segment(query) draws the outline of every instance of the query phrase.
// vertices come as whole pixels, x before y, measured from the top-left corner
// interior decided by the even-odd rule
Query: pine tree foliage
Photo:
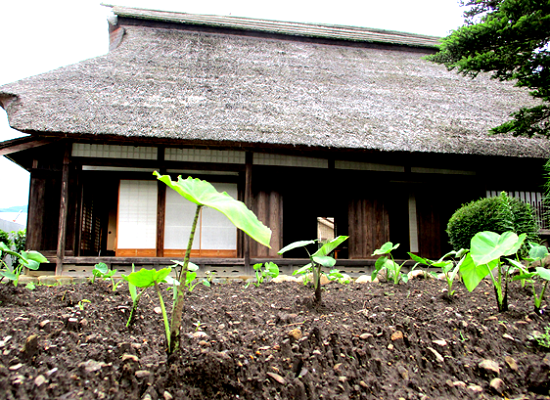
[[[461,0],[461,4],[468,8],[464,15],[466,24],[442,40],[439,52],[426,58],[437,63],[444,64],[449,70],[456,69],[458,73],[475,78],[480,72],[489,72],[493,78],[503,81],[514,81],[516,86],[528,88],[532,96],[541,102],[536,106],[522,108],[512,114],[512,119],[499,126],[492,129],[492,133],[512,133],[516,136],[531,136],[540,134],[550,137],[550,0]]]

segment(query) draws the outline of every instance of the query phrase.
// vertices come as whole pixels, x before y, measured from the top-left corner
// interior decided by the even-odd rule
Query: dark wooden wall
[[[253,193],[252,207],[252,211],[257,215],[258,219],[272,230],[271,245],[271,249],[258,243],[252,239],[250,242],[250,247],[251,257],[255,258],[270,257],[279,257],[277,253],[282,246],[283,240],[283,198],[281,194],[275,190],[269,191],[260,191]]]
[[[348,211],[349,249],[349,258],[354,259],[359,259],[370,258],[374,250],[380,247],[381,245],[390,240],[390,233],[389,214],[385,197],[373,190],[372,193],[350,199]]]

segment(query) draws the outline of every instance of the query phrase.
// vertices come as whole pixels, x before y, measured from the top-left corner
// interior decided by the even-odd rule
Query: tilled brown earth
[[[114,293],[106,282],[52,287],[40,286],[33,291],[0,284],[0,399],[380,399],[550,399],[550,349],[541,347],[532,339],[533,331],[543,332],[550,322],[548,315],[538,316],[533,313],[530,293],[517,285],[511,286],[509,312],[497,314],[492,287],[483,283],[471,294],[459,285],[455,299],[449,301],[442,292],[444,282],[417,280],[397,286],[391,284],[349,285],[328,284],[325,288],[322,307],[312,306],[312,289],[294,283],[266,284],[258,288],[237,283],[199,287],[186,298],[182,351],[167,359],[161,314],[154,312],[159,303],[152,289],[143,297],[134,327],[130,330],[125,327],[131,302],[124,283]],[[172,294],[165,292],[168,301]]]

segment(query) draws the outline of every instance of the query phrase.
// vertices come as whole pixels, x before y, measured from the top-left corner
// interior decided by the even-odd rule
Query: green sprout
[[[371,280],[374,280],[378,274],[384,268],[386,272],[386,278],[389,282],[390,280],[395,284],[399,284],[400,280],[407,284],[409,275],[401,273],[401,270],[406,261],[399,265],[395,262],[392,251],[398,248],[400,244],[398,243],[394,245],[392,242],[386,242],[378,249],[376,249],[372,255],[378,255],[382,256],[378,258],[375,263],[375,268],[371,275]]]
[[[264,264],[260,263],[254,264],[253,269],[255,270],[256,282],[254,282],[254,286],[259,287],[267,278],[276,278],[279,274],[279,267],[275,263],[271,262],[267,262]],[[262,270],[262,266],[265,268]]]
[[[22,274],[25,268],[32,270],[38,270],[40,263],[49,263],[49,261],[40,253],[36,251],[25,251],[17,252],[10,249],[4,242],[0,242],[0,282],[5,278],[11,281],[15,287],[18,285],[20,275]],[[2,260],[4,253],[15,257],[14,262],[14,266],[10,269],[7,264],[7,263]]]
[[[323,244],[315,253],[311,254],[307,249],[307,245],[315,244],[318,240],[296,241],[282,248],[278,253],[280,256],[286,252],[297,248],[304,247],[310,259],[310,263],[293,272],[293,275],[301,274],[302,275],[306,275],[311,272],[313,276],[313,283],[315,291],[315,302],[320,304],[322,300],[321,296],[321,275],[326,273],[322,271],[322,267],[326,267],[330,268],[335,266],[337,260],[330,256],[329,255],[342,243],[349,238],[347,236],[338,236],[337,238]],[[335,274],[334,269],[330,273]]]

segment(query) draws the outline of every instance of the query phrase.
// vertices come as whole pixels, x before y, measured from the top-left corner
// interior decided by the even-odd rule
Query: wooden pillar
[[[165,224],[166,206],[166,185],[162,182],[158,181],[157,223],[156,253],[156,257],[164,257]],[[161,165],[164,165],[165,146],[159,146],[157,150],[158,152],[157,159]],[[159,172],[162,176],[166,174],[166,169],[162,166]]]
[[[27,233],[27,238],[26,245],[27,249],[38,250],[44,250],[42,247],[43,242],[42,238],[43,232],[44,210],[45,180],[37,176],[38,161],[34,159],[32,166],[30,184],[28,214],[26,229]]]
[[[245,205],[250,209],[252,209],[252,176],[253,154],[252,152],[246,152],[245,178],[244,199]],[[246,271],[250,268],[250,248],[251,240],[249,236],[245,234],[244,237],[244,265]]]
[[[156,250],[156,257],[164,257],[164,250],[165,228],[166,202],[166,184],[159,181],[158,184],[158,192],[157,215],[157,227]]]
[[[68,199],[69,187],[69,166],[70,160],[71,144],[67,143],[65,146],[62,169],[61,192],[60,200],[59,223],[59,229],[57,247],[57,258],[55,274],[60,276],[62,273],[62,266],[64,258],[67,224]]]

